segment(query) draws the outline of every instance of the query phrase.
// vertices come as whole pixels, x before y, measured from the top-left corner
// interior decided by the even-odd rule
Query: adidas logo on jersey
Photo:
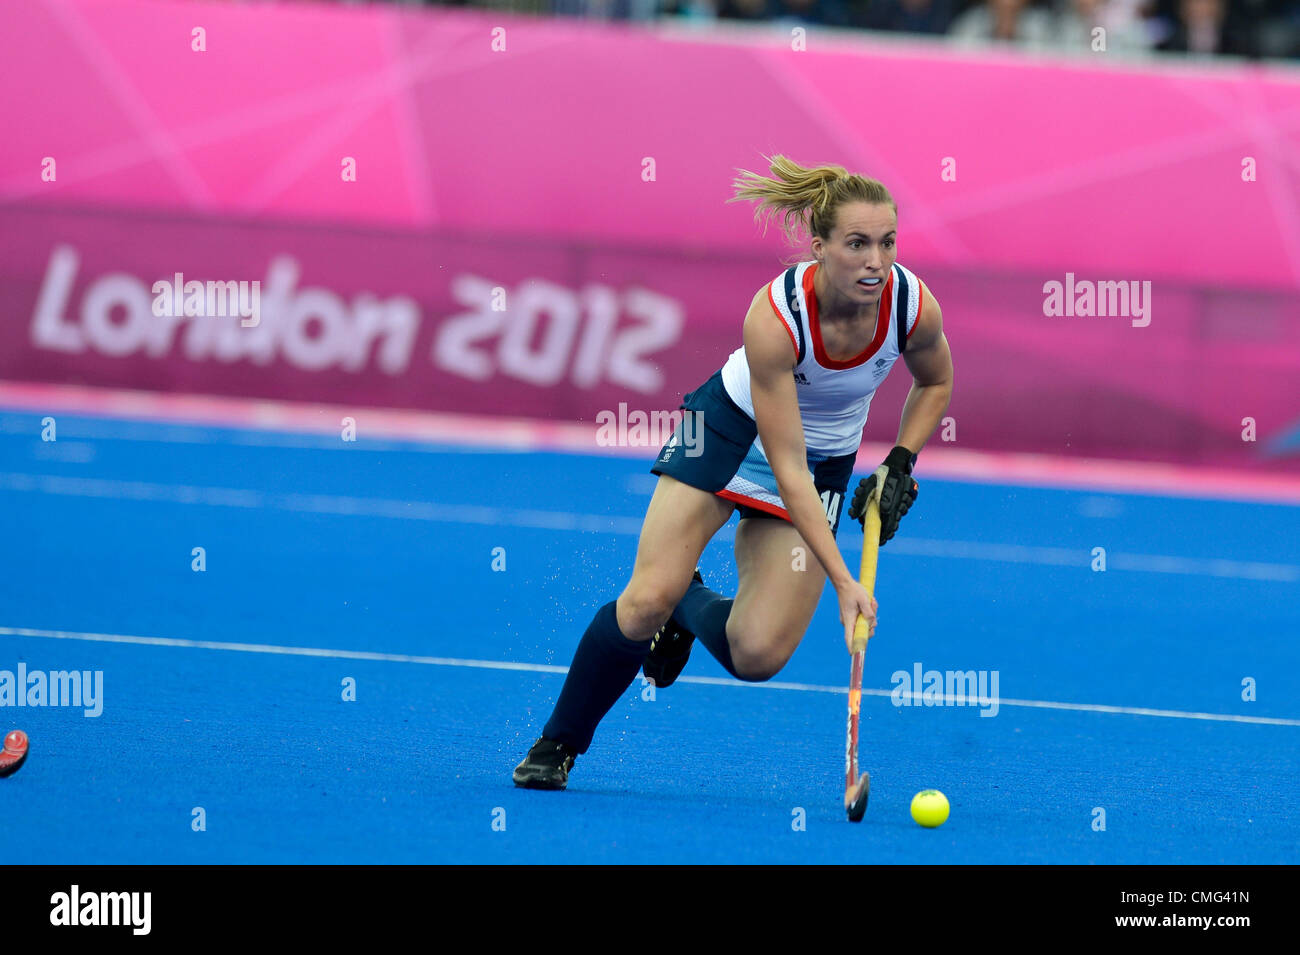
[[[794,373],[794,378],[797,384],[807,385],[809,382],[804,373]]]

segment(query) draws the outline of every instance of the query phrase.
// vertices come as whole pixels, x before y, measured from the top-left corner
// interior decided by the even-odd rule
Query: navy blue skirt
[[[675,479],[733,502],[742,518],[753,516],[790,520],[770,466],[756,442],[757,424],[727,395],[719,370],[698,388],[686,395],[681,405],[682,418],[650,469],[653,474],[667,474]],[[856,458],[854,453],[832,457],[808,453],[808,465],[834,535],[837,531],[841,511]]]

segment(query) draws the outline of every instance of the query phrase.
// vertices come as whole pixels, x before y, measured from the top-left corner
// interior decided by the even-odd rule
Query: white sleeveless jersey
[[[875,333],[869,346],[856,357],[836,362],[827,357],[822,345],[813,280],[818,264],[814,260],[790,267],[768,285],[768,297],[789,334],[797,361],[794,374],[807,451],[810,457],[833,456],[857,452],[873,395],[899,356],[915,326],[921,309],[922,289],[916,275],[895,262],[881,296]],[[753,419],[749,369],[743,345],[730,355],[721,372],[726,393]],[[754,441],[761,452],[761,441]]]

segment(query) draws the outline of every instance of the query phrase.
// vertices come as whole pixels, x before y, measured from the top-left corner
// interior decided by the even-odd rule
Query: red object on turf
[[[5,736],[2,750],[0,750],[0,777],[8,776],[17,770],[23,763],[27,756],[29,744],[26,734],[20,730],[14,730]]]

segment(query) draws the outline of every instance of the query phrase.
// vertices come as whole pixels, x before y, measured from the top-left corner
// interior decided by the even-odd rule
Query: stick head
[[[863,772],[859,778],[856,785],[846,791],[845,801],[847,817],[851,822],[860,822],[864,817],[869,797],[869,788],[870,782],[868,773]]]
[[[28,738],[22,730],[13,730],[4,737],[3,747],[0,751],[0,777],[8,776],[17,771],[26,759],[29,747]]]

